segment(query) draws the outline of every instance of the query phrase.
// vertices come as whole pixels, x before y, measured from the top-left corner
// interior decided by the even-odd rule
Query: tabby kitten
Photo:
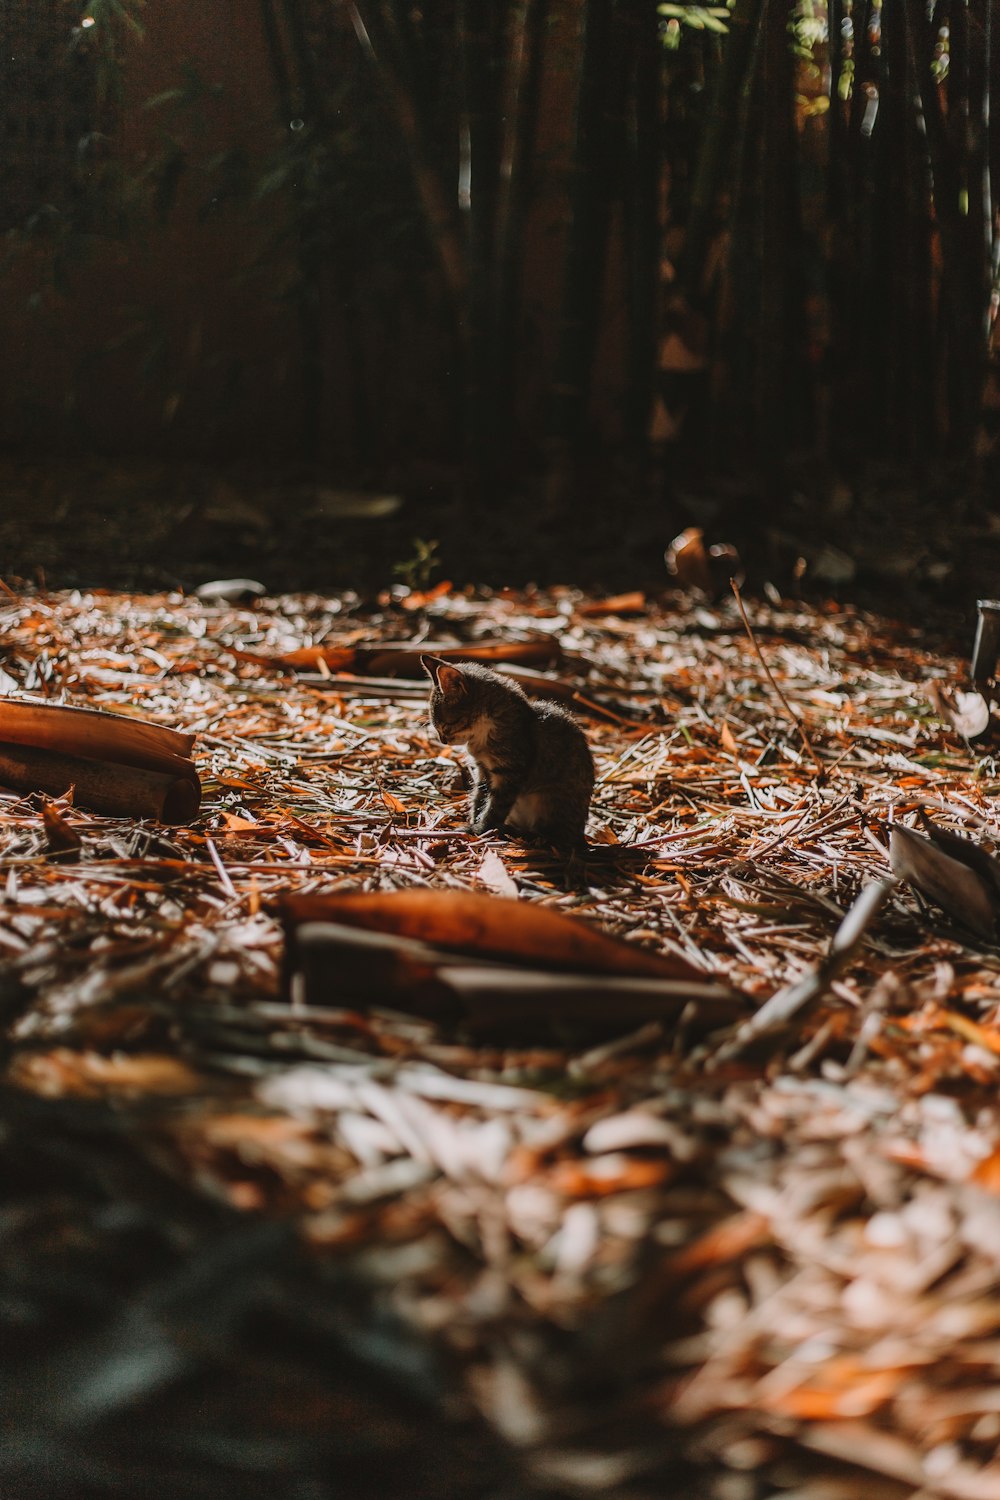
[[[584,732],[567,712],[552,702],[531,703],[517,683],[487,667],[476,664],[456,665],[426,654],[420,660],[432,683],[429,719],[441,742],[464,745],[474,765],[469,822],[476,833],[505,827],[570,850],[585,847],[584,831],[595,777],[593,760]]]

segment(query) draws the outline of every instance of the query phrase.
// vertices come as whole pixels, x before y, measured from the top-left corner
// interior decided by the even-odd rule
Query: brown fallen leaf
[[[597,1158],[594,1162],[571,1160],[556,1162],[548,1175],[548,1184],[553,1190],[570,1198],[600,1197],[625,1191],[637,1191],[662,1185],[672,1179],[676,1172],[675,1164],[664,1158],[655,1159],[632,1157],[621,1152]]]
[[[68,823],[54,803],[47,801],[42,810],[42,815],[48,849],[55,854],[70,855],[78,859],[83,840],[78,832]]]
[[[728,723],[724,722],[719,734],[720,742],[725,750],[737,760],[739,756],[739,747],[729,727]]]
[[[716,543],[706,548],[703,531],[698,527],[689,527],[680,533],[667,547],[664,557],[667,570],[680,589],[700,591],[711,598],[728,587],[734,579],[738,587],[743,581],[745,574],[738,552],[731,543]]]
[[[201,1081],[199,1075],[180,1059],[161,1054],[141,1053],[114,1053],[108,1056],[93,1052],[77,1052],[68,1047],[59,1047],[47,1053],[30,1053],[15,1060],[10,1069],[10,1079],[18,1086],[39,1094],[56,1097],[69,1095],[92,1096],[118,1091],[158,1094],[187,1094],[198,1090]]]
[[[684,589],[696,589],[707,594],[712,593],[713,583],[709,567],[703,532],[700,527],[688,527],[672,540],[665,552],[665,561],[668,573],[674,578],[678,587]]]
[[[642,614],[646,608],[646,595],[641,591],[634,591],[602,599],[582,601],[575,606],[575,612],[585,618],[599,618],[610,615],[625,616]]]

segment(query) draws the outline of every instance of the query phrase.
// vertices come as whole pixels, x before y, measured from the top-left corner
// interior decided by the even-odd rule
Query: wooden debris
[[[637,966],[628,961],[632,951],[626,944],[619,974],[604,966],[611,956],[597,948],[597,934],[587,935],[596,950],[594,965],[584,967],[588,949],[574,933],[562,940],[566,956],[561,964],[554,948],[534,958],[535,968],[512,948],[507,963],[459,961],[456,952],[398,935],[324,921],[288,922],[286,917],[285,998],[298,1005],[341,1003],[365,1010],[372,1002],[420,1014],[464,1019],[478,1031],[532,1023],[538,1036],[548,1022],[603,1026],[617,1031],[649,1019],[675,1020],[684,1012],[690,1029],[697,1017],[700,1030],[714,1029],[746,1013],[746,1002],[725,987],[708,981],[682,959],[668,960],[659,978],[635,977]]]
[[[1000,911],[1000,863],[968,839],[958,838],[924,819],[928,838],[901,824],[894,824],[890,833],[890,860],[894,873],[941,907],[960,923],[988,942],[995,942]]]
[[[281,899],[278,906],[290,941],[302,922],[338,922],[372,931],[416,938],[450,952],[565,972],[698,981],[706,976],[684,958],[648,951],[611,936],[586,922],[569,918],[549,908],[532,904],[512,905],[508,900],[466,891],[418,888],[382,893],[343,892],[326,895],[290,895]]]
[[[193,736],[119,715],[8,697],[0,700],[0,784],[21,791],[35,791],[58,797],[72,791],[75,803],[99,812],[180,824],[195,818],[200,801],[200,781],[190,756]]]
[[[269,659],[252,652],[240,652],[240,659],[297,670],[322,665],[331,671],[363,673],[377,676],[423,677],[420,656],[429,653],[449,661],[466,661],[502,665],[510,664],[549,666],[558,664],[560,656],[559,644],[547,635],[537,639],[513,641],[495,640],[457,645],[447,641],[423,641],[337,647],[312,646],[280,653]]]

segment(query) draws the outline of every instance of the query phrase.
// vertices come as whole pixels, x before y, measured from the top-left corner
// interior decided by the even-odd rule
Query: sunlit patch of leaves
[[[728,34],[729,15],[734,0],[728,0],[726,5],[707,6],[698,4],[661,3],[658,7],[658,14],[664,18],[661,24],[661,35],[665,46],[670,50],[675,50],[680,44],[683,27],[696,31],[707,31],[722,35]]]

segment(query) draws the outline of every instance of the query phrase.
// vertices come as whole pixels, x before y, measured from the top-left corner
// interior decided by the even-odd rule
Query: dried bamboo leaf
[[[844,918],[832,941],[828,955],[805,975],[772,995],[749,1020],[741,1025],[735,1035],[720,1046],[716,1054],[716,1061],[729,1059],[766,1034],[782,1030],[794,1016],[821,997],[854,956],[866,932],[884,904],[893,886],[892,880],[867,884]]]
[[[78,857],[83,843],[81,836],[69,823],[53,803],[46,803],[42,810],[43,824],[45,828],[47,847],[54,853]]]
[[[194,590],[195,597],[207,603],[248,603],[265,595],[267,591],[264,585],[255,580],[246,578],[215,580],[200,585]]]
[[[676,581],[678,587],[684,589],[695,589],[707,595],[712,592],[713,582],[710,572],[703,531],[697,527],[688,527],[671,541],[665,552],[665,560],[667,571]]]
[[[613,615],[620,617],[641,614],[645,611],[647,604],[646,595],[639,590],[596,600],[582,601],[576,605],[575,612],[585,618],[597,618]]]

